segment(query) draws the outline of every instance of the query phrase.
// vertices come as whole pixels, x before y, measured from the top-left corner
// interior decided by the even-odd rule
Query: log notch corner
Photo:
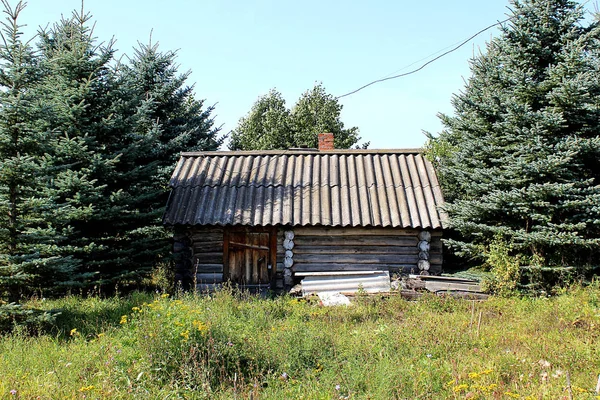
[[[173,238],[174,273],[175,285],[184,290],[190,290],[194,283],[193,253],[192,248],[192,242],[187,232],[175,230]]]
[[[285,251],[284,265],[283,276],[284,290],[289,291],[294,284],[292,267],[294,263],[293,258],[294,239],[295,235],[292,230],[288,230],[284,232],[284,238],[283,247]]]
[[[417,264],[419,271],[420,275],[429,275],[430,266],[430,257],[431,237],[431,233],[426,230],[422,230],[418,235],[418,257],[419,259]]]

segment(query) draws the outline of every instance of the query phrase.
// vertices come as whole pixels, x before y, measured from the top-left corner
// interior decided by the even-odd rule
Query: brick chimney
[[[319,133],[318,136],[318,150],[321,151],[335,150],[334,143],[334,137],[333,133]]]

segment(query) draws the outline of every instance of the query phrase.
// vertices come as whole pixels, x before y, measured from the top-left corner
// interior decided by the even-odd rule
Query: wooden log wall
[[[420,229],[370,228],[335,228],[313,227],[295,227],[290,229],[294,231],[293,265],[292,269],[294,273],[301,272],[383,270],[392,273],[421,273],[418,265],[420,257],[419,240]],[[440,274],[442,265],[441,231],[430,231],[431,236],[428,258],[430,274]],[[278,263],[278,271],[284,271],[285,250],[283,244],[285,238],[283,228],[280,234],[277,259]]]
[[[193,271],[196,275],[196,280],[198,285],[208,285],[221,283],[223,279],[223,227],[197,227],[190,230],[189,235],[192,253]]]

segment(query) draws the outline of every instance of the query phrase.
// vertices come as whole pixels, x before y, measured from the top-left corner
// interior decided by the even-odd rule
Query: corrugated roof
[[[170,181],[172,190],[163,220],[166,225],[279,225],[367,226],[386,227],[442,228],[444,217],[437,208],[444,202],[435,172],[430,162],[416,149],[404,150],[339,150],[323,152],[313,151],[259,151],[183,153]]]

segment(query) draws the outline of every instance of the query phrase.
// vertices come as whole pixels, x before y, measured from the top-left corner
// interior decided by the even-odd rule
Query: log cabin
[[[281,151],[220,151],[183,153],[170,180],[171,191],[162,222],[174,231],[175,279],[186,289],[196,285],[200,288],[209,288],[227,281],[251,289],[287,290],[307,277],[328,276],[327,286],[344,285],[343,278],[358,274],[364,277],[371,273],[384,272],[387,277],[394,274],[440,274],[442,266],[442,234],[446,215],[440,210],[443,200],[434,168],[419,149],[383,150],[335,150],[331,134],[319,134],[319,149],[300,148]]]

